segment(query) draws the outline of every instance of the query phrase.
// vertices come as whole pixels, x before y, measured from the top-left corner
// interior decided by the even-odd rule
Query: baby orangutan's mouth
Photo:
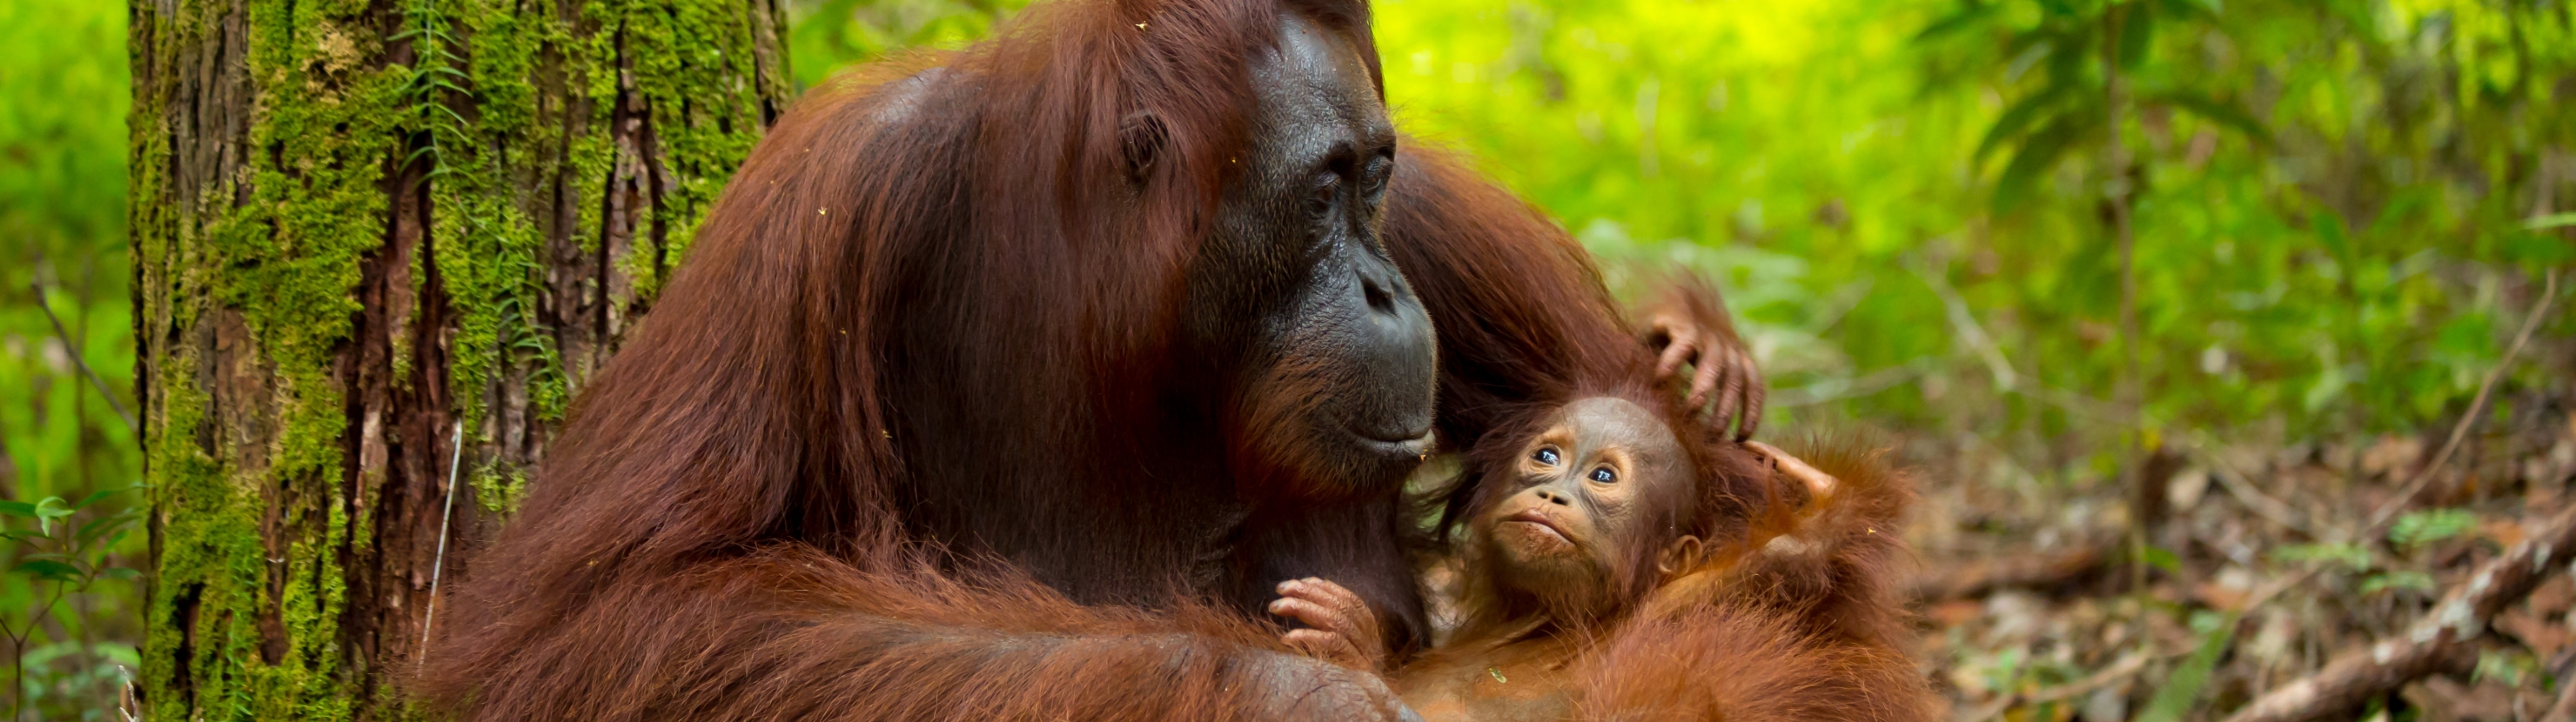
[[[1555,521],[1536,509],[1525,509],[1504,519],[1505,522],[1520,522],[1534,525],[1567,544],[1572,544],[1571,538]]]

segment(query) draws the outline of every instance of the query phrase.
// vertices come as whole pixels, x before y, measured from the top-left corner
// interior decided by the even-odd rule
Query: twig
[[[445,499],[430,589],[430,597],[424,613],[422,642],[416,657],[416,667],[424,664],[431,633],[443,565],[444,555],[449,535],[449,527],[461,461],[462,443],[462,418],[456,423],[452,441],[451,471],[445,494]]]
[[[2417,468],[2397,494],[2373,513],[2371,521],[2359,538],[2368,539],[2376,536],[2392,522],[2395,516],[2413,503],[2414,498],[2454,453],[2468,433],[2483,416],[2483,411],[2495,386],[2510,371],[2514,361],[2549,312],[2556,298],[2558,271],[2554,268],[2547,271],[2541,298],[2504,354],[2486,375],[2466,412],[2455,425],[2446,442],[2428,462]]]
[[[1923,372],[1916,364],[1902,364],[1886,367],[1857,377],[1821,381],[1803,386],[1775,391],[1770,395],[1769,406],[1784,408],[1807,406],[1844,399],[1870,395],[1909,381]]]
[[[98,375],[94,373],[84,360],[81,350],[75,343],[58,317],[50,308],[42,282],[30,282],[36,304],[48,318],[56,335],[76,368],[90,381],[132,433],[140,434],[139,425],[135,417],[124,408],[116,396]]]
[[[2203,432],[2194,429],[2189,450],[2209,466],[2212,475],[2229,493],[2258,514],[2297,531],[2314,534],[2297,510],[2286,503],[2263,493],[2249,482],[2240,471],[2213,450],[2216,446]]]
[[[2048,587],[2078,579],[2103,567],[2108,555],[2102,546],[2090,543],[2046,556],[2016,555],[2000,560],[1980,561],[1918,577],[1912,591],[1918,601],[1931,602],[1972,597],[1997,589]]]
[[[2555,514],[2536,532],[2484,564],[2399,637],[2341,653],[2320,672],[2274,689],[2228,718],[2226,722],[2301,722],[2332,717],[2417,679],[2460,666],[2463,657],[2474,660],[2474,641],[2485,633],[2494,614],[2531,593],[2549,572],[2559,569],[2576,556],[2576,505]]]
[[[2015,390],[2018,384],[2019,376],[1999,348],[1978,324],[1963,298],[1941,278],[1909,264],[1909,269],[1939,296],[1944,305],[1947,317],[1963,338],[1978,354],[1989,370],[1998,389],[2009,392]]]
[[[1956,329],[1961,340],[1968,344],[1988,368],[2000,392],[2024,396],[2054,405],[2067,412],[2116,425],[2127,430],[2137,425],[2136,418],[2122,414],[2118,406],[2037,382],[2025,383],[1999,346],[1981,327],[1961,296],[1943,280],[1918,268],[1908,268],[1941,298],[1948,320]]]

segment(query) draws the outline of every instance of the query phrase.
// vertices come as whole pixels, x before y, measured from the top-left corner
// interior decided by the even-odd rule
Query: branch
[[[1965,342],[1969,344],[1987,366],[1994,383],[1999,390],[2009,392],[2018,388],[2019,375],[2001,351],[1999,347],[1985,332],[1962,297],[1936,274],[1909,264],[1908,268],[1941,298],[1947,317]]]
[[[2219,445],[2204,432],[2195,428],[2188,433],[2192,441],[2186,445],[2189,452],[2209,467],[2211,476],[2229,493],[2251,510],[2288,528],[2313,535],[2314,531],[2301,518],[2301,514],[2288,504],[2261,492],[2231,463],[2215,451]]]
[[[1917,577],[1912,593],[1918,601],[1932,602],[1973,597],[2003,588],[2048,588],[2075,581],[2103,568],[2109,557],[2102,545],[2087,543],[2075,548],[2046,555],[2016,555],[1998,560],[1979,561]]]
[[[136,418],[124,408],[116,396],[99,376],[95,374],[85,362],[81,350],[67,332],[64,325],[51,309],[47,301],[45,287],[39,282],[30,282],[37,305],[51,321],[53,329],[76,368],[94,385],[133,434],[140,436],[140,429]]]
[[[2555,514],[2542,528],[2477,569],[2466,582],[2450,592],[2401,636],[2340,654],[2320,672],[2272,690],[2225,720],[2229,722],[2302,722],[2336,717],[2419,678],[2475,663],[2475,640],[2485,633],[2494,614],[2531,593],[2547,573],[2576,558],[2576,505]]]

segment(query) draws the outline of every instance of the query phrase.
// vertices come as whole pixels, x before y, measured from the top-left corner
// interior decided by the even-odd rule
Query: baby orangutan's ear
[[[1690,571],[1700,564],[1702,551],[1702,542],[1697,536],[1684,535],[1670,543],[1660,552],[1657,566],[1659,571],[1667,580]]]

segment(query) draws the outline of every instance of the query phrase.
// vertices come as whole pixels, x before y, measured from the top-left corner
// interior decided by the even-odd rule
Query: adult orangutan
[[[1365,7],[1354,0],[1100,0],[1039,5],[978,47],[876,68],[805,98],[771,131],[727,188],[653,315],[582,394],[514,522],[471,565],[414,689],[428,706],[471,719],[1386,719],[1403,712],[1375,678],[1291,654],[1250,617],[1280,580],[1330,574],[1368,602],[1398,650],[1421,644],[1423,612],[1399,544],[1400,484],[1439,435],[1472,440],[1495,418],[1477,405],[1512,388],[1478,386],[1493,366],[1549,366],[1570,322],[1625,335],[1584,311],[1608,304],[1597,274],[1567,236],[1500,190],[1401,144],[1387,121]],[[1698,334],[1667,334],[1687,357]]]

